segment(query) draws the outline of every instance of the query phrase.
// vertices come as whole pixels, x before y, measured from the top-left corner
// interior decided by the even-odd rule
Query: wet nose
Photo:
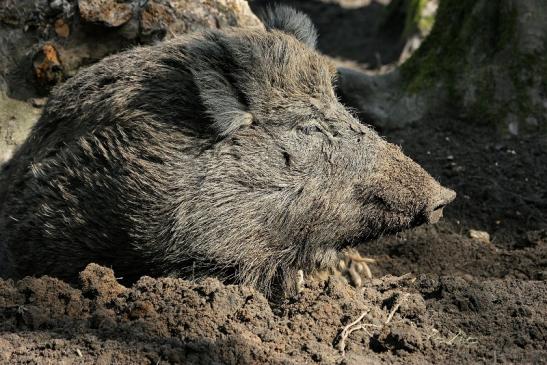
[[[438,222],[443,215],[443,210],[445,206],[452,202],[455,198],[456,194],[453,190],[441,187],[440,191],[436,197],[430,205],[426,208],[424,212],[425,218],[426,223],[433,224]]]

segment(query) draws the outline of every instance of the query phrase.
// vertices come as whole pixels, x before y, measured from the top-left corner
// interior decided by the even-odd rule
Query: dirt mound
[[[385,362],[390,363],[421,363],[438,359],[458,361],[496,358],[511,361],[541,361],[545,356],[545,314],[534,304],[547,302],[546,282],[506,280],[477,281],[426,275],[415,279],[408,275],[400,277],[389,276],[367,282],[364,287],[356,289],[334,276],[323,282],[309,282],[300,296],[276,304],[270,303],[258,292],[245,287],[225,285],[212,278],[196,283],[180,279],[143,277],[129,289],[118,284],[111,270],[92,264],[81,275],[82,287],[74,288],[54,278],[26,278],[18,282],[0,281],[0,360],[5,363],[64,362],[119,364],[148,363],[325,363],[356,364]]]

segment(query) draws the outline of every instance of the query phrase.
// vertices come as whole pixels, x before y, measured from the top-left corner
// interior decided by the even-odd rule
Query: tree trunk
[[[390,128],[421,120],[428,116],[434,117],[451,116],[494,125],[501,131],[513,134],[547,130],[547,2],[540,0],[502,0],[498,1],[478,0],[441,0],[433,29],[421,46],[408,60],[395,70],[383,75],[366,74],[353,70],[341,68],[340,90],[343,99],[361,112],[366,121],[384,128]]]

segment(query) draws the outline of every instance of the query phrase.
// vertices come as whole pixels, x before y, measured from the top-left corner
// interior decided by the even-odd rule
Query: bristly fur
[[[286,6],[270,6],[263,8],[259,15],[267,30],[276,29],[292,35],[302,42],[315,49],[318,35],[315,27],[308,16],[290,7]]]
[[[273,286],[291,292],[297,271],[332,265],[341,246],[411,226],[441,188],[426,172],[369,128],[360,124],[336,98],[331,82],[336,70],[330,61],[310,48],[316,37],[309,19],[284,8],[271,11],[278,16],[273,24],[292,31],[297,38],[279,31],[251,29],[217,30],[181,37],[148,48],[138,48],[107,58],[83,71],[53,91],[42,116],[0,177],[0,275],[14,277],[46,274],[72,280],[90,261],[113,267],[118,275],[130,280],[143,275],[173,275],[191,278],[209,275],[257,287],[269,295]]]

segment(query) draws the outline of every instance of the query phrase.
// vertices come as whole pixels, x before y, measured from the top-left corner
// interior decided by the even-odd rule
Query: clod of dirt
[[[80,277],[82,294],[87,297],[94,298],[97,302],[106,303],[112,300],[121,294],[127,291],[127,288],[119,284],[116,279],[112,270],[95,264],[89,264],[84,271],[80,272]]]

